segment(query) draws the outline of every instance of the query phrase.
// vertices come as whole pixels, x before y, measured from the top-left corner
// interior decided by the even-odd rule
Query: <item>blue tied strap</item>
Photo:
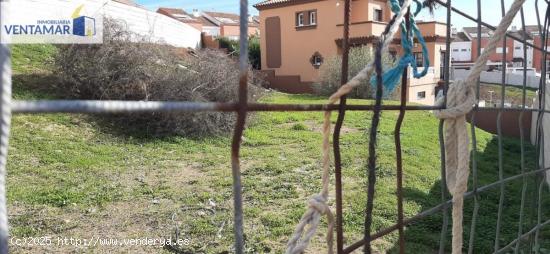
[[[428,49],[425,41],[415,21],[415,17],[419,14],[423,7],[423,4],[418,0],[413,0],[416,4],[416,9],[414,13],[410,18],[411,30],[412,34],[408,37],[407,28],[405,22],[402,22],[401,27],[401,42],[404,52],[397,65],[383,74],[383,83],[386,91],[390,92],[394,90],[398,83],[404,70],[410,65],[413,70],[413,77],[418,79],[424,77],[428,72],[430,66]],[[422,48],[424,69],[419,73],[416,60],[412,54],[414,37],[416,37]],[[401,5],[403,4],[403,0],[389,0],[392,12],[398,14],[401,10]],[[376,77],[371,77],[371,83],[374,87],[376,84]]]

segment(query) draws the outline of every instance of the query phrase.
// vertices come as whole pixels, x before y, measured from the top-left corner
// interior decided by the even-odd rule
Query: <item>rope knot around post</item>
[[[515,0],[508,11],[499,24],[485,49],[477,59],[468,76],[465,80],[458,80],[450,86],[446,98],[446,109],[440,110],[434,112],[435,116],[445,121],[445,162],[447,187],[453,198],[453,203],[452,216],[453,220],[452,237],[452,253],[457,254],[462,253],[463,237],[463,198],[467,188],[469,173],[470,154],[469,149],[469,139],[466,121],[466,115],[473,109],[475,102],[475,95],[474,88],[486,66],[490,56],[496,49],[498,43],[506,38],[506,32],[508,28],[526,0]],[[437,105],[443,106],[445,98],[438,98]]]
[[[469,84],[461,80],[457,80],[455,83],[449,86],[449,90],[447,92],[447,96],[438,98],[435,104],[438,106],[444,106],[446,97],[447,102],[447,106],[445,109],[434,111],[434,114],[437,118],[445,120],[446,119],[453,119],[461,117],[466,115],[473,109],[475,102],[475,92],[473,88],[476,85]]]
[[[326,238],[328,246],[328,253],[333,254],[333,237],[334,217],[327,203],[327,197],[322,194],[317,194],[310,199],[308,203],[308,209],[301,219],[287,245],[286,254],[299,254],[304,252],[308,245],[311,239],[315,234],[317,228],[318,228],[322,216],[326,215],[328,220],[327,224],[329,225],[328,232]],[[305,229],[309,224],[309,227],[306,231]]]
[[[468,132],[466,120],[466,116],[473,108],[475,101],[475,93],[471,85],[461,80],[450,86],[447,95],[447,108],[434,112],[435,116],[441,119],[445,120],[445,161],[447,186],[449,191],[453,197],[453,207],[452,211],[453,223],[452,233],[453,237],[452,246],[452,254],[462,253],[463,237],[463,230],[462,226],[463,222],[463,198],[464,194],[467,190],[469,173],[469,167],[470,157]],[[443,105],[444,101],[444,97],[438,99],[437,104]]]

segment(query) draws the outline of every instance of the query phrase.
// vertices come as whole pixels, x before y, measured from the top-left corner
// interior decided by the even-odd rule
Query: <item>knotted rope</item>
[[[386,91],[393,91],[399,82],[403,72],[408,66],[412,66],[412,73],[413,77],[418,79],[424,77],[428,72],[430,64],[429,57],[428,58],[429,52],[426,43],[416,23],[415,18],[421,11],[423,7],[428,6],[417,0],[413,0],[416,4],[416,9],[412,15],[410,15],[410,34],[405,24],[406,23],[401,23],[401,43],[404,53],[397,65],[384,73],[382,80]],[[423,66],[425,66],[421,72],[419,72],[416,60],[412,53],[414,46],[414,37],[416,37],[422,49],[423,59]],[[398,0],[390,0],[391,10],[397,15],[401,10]],[[374,87],[376,84],[376,78],[375,76],[371,78],[371,83]]]
[[[495,50],[499,42],[505,39],[506,32],[518,11],[520,10],[525,0],[515,0],[510,9],[501,21],[489,43],[475,64],[466,80],[457,80],[449,89],[447,95],[447,109],[436,111],[434,113],[436,117],[445,120],[445,132],[446,176],[447,186],[449,191],[453,197],[453,206],[452,217],[453,221],[452,236],[452,253],[457,254],[462,253],[463,237],[463,198],[467,188],[469,173],[470,154],[469,151],[469,142],[466,121],[466,115],[472,110],[475,103],[475,94],[474,87],[490,56]],[[444,105],[444,98],[442,97],[437,100],[436,104],[440,106]]]
[[[333,241],[334,217],[327,203],[329,191],[330,169],[330,152],[331,112],[328,111],[324,113],[322,154],[323,158],[322,163],[323,167],[322,184],[322,191],[311,199],[308,204],[308,209],[302,217],[287,245],[286,254],[296,254],[304,252],[317,229],[322,215],[326,215],[328,220],[328,229],[326,238],[329,254],[333,254]],[[371,62],[363,69],[329,98],[329,104],[333,104],[340,100],[341,97],[348,94],[351,90],[360,85],[363,80],[367,80],[371,75],[373,70],[374,62]],[[403,4],[401,8],[394,18],[394,22],[386,30],[382,36],[382,50],[387,50],[406,14],[409,7],[413,0],[404,0]],[[309,228],[306,228],[309,224]]]

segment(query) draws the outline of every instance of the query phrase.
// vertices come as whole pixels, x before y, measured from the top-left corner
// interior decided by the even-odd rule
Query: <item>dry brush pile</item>
[[[177,101],[212,102],[228,102],[236,100],[239,77],[238,62],[219,51],[209,50],[198,50],[191,53],[165,45],[151,43],[143,38],[139,39],[115,21],[110,20],[105,23],[104,44],[90,45],[74,45],[62,46],[56,59],[57,74],[60,78],[59,90],[64,91],[66,97],[82,99],[107,100]],[[128,125],[145,127],[156,134],[174,134],[198,136],[224,133],[232,128],[236,117],[231,113],[168,113],[130,114],[116,117]],[[251,83],[249,101],[256,101],[262,92],[263,81],[259,74],[250,71]]]

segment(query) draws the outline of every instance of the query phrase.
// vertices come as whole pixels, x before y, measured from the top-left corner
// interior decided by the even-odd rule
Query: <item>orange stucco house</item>
[[[285,91],[295,93],[304,93],[311,92],[311,85],[319,78],[319,72],[324,60],[342,53],[342,45],[344,14],[344,0],[267,0],[253,6],[259,10],[262,57],[262,68],[266,72],[272,87]],[[420,80],[410,79],[408,101],[430,105],[434,103],[435,97],[435,87],[441,76],[441,68],[446,50],[446,25],[438,22],[417,22],[427,42],[431,66],[428,75]],[[376,42],[392,16],[391,11],[385,0],[353,0],[352,7],[350,33],[350,44],[354,46],[371,45]],[[398,37],[390,48],[391,53],[401,54]],[[415,45],[414,54],[421,63],[422,51],[419,45]]]

